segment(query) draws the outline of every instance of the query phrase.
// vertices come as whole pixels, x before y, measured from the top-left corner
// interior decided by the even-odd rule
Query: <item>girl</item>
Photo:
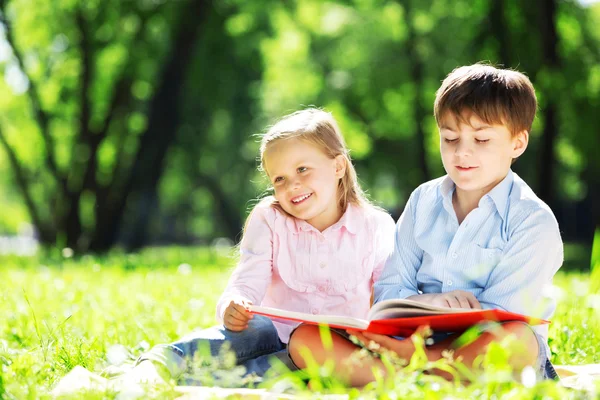
[[[200,346],[209,346],[212,354],[216,355],[226,341],[237,358],[237,363],[246,367],[247,372],[262,376],[269,367],[271,357],[278,357],[292,369],[296,369],[287,355],[286,346],[290,333],[297,324],[290,322],[273,322],[265,317],[252,315],[247,310],[248,304],[257,304],[295,311],[317,314],[331,314],[365,318],[369,309],[372,287],[394,245],[394,222],[388,214],[370,204],[358,184],[356,173],[337,124],[329,113],[311,108],[288,115],[273,126],[262,138],[260,149],[261,166],[273,187],[273,195],[262,200],[255,207],[248,218],[240,246],[240,261],[217,305],[217,317],[224,325],[200,331],[169,345],[158,345],[138,360],[138,367],[153,369],[147,361],[154,361],[165,367],[171,377],[176,378],[186,371],[186,359],[192,358]]]

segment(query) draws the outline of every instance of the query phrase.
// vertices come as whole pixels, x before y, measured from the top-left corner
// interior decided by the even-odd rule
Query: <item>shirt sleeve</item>
[[[267,220],[267,215],[270,209],[256,206],[250,215],[240,245],[240,259],[236,268],[233,272],[226,287],[217,304],[216,315],[219,322],[223,322],[224,311],[232,300],[243,300],[258,304],[262,302],[268,287],[271,283],[272,276],[273,232]]]
[[[375,248],[374,250],[376,255],[375,264],[372,277],[374,283],[378,280],[382,273],[387,260],[393,254],[395,239],[395,224],[393,218],[384,211],[380,212],[376,222],[374,239],[375,237]]]
[[[528,212],[518,217],[523,221],[511,236],[505,248],[501,259],[492,272],[484,289],[478,297],[483,308],[497,308],[540,318],[547,319],[551,316],[554,310],[554,303],[548,295],[547,286],[551,285],[553,276],[563,263],[563,246],[557,222],[551,212],[546,209],[538,209],[530,213]]]
[[[417,245],[414,234],[414,219],[416,206],[418,198],[418,188],[411,196],[403,212],[396,225],[394,239],[394,249],[391,255],[387,260],[384,267],[379,280],[375,282],[374,289],[375,302],[390,299],[401,299],[418,294],[417,272],[421,264],[423,255],[423,250]]]

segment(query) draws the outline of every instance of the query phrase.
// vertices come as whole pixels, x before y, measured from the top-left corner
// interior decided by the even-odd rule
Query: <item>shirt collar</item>
[[[514,180],[514,174],[512,170],[509,170],[508,175],[489,192],[483,196],[479,203],[479,207],[483,205],[487,198],[491,199],[503,220],[505,219],[508,200]],[[440,184],[440,190],[444,203],[452,209],[452,196],[456,186],[447,174]]]
[[[326,230],[339,230],[343,227],[352,234],[356,234],[357,230],[357,220],[360,215],[356,206],[349,203],[345,212],[339,220]],[[288,215],[286,225],[291,232],[298,233],[301,231],[316,231],[318,230],[307,222]]]
[[[512,187],[514,180],[514,173],[510,169],[507,176],[490,191],[484,197],[488,197],[492,200],[496,207],[500,216],[505,220],[507,206],[509,197]]]
[[[449,175],[446,175],[442,181],[441,184],[440,189],[442,197],[445,199],[449,197],[450,197],[451,200],[451,195],[453,194],[455,187],[455,185]]]

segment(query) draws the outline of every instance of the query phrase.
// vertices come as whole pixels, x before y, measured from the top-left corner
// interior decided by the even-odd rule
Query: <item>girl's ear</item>
[[[513,139],[513,159],[518,157],[522,155],[525,151],[528,145],[529,134],[525,129],[516,135]]]
[[[334,158],[335,163],[335,170],[336,178],[341,178],[345,175],[346,171],[347,163],[347,159],[342,155],[339,155]]]

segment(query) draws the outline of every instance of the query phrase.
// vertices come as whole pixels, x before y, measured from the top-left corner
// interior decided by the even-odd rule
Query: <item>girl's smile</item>
[[[312,193],[307,193],[309,194],[305,194],[298,196],[293,197],[291,200],[292,203],[297,205],[302,203],[309,199],[312,195]]]

